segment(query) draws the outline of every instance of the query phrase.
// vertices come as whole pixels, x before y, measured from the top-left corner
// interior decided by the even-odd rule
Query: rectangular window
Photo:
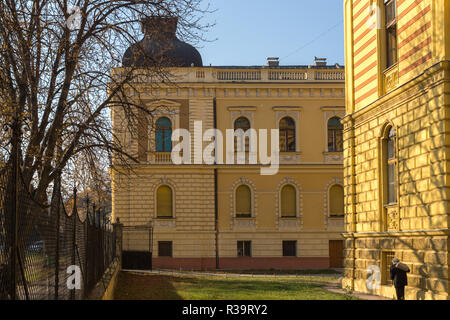
[[[388,204],[392,204],[397,203],[396,190],[396,177],[395,179],[396,167],[395,162],[389,162],[388,165]]]
[[[284,241],[282,242],[283,252],[283,256],[286,257],[293,257],[297,256],[297,241]]]
[[[382,271],[381,278],[382,284],[387,285],[392,285],[392,281],[390,277],[390,268],[392,261],[392,260],[395,256],[395,253],[391,251],[387,252],[383,252],[382,255]]]
[[[396,136],[394,128],[389,128],[388,134],[383,143],[385,163],[383,164],[386,176],[383,181],[385,192],[383,203],[387,205],[397,204],[397,161],[396,140]]]
[[[328,131],[328,151],[331,152],[342,152],[343,150],[343,134],[342,129],[329,128]]]
[[[158,256],[161,257],[172,257],[172,241],[158,241]]]
[[[237,241],[237,256],[240,257],[251,257],[251,241]]]
[[[385,0],[385,19],[386,41],[386,69],[397,63],[397,7],[396,0]]]

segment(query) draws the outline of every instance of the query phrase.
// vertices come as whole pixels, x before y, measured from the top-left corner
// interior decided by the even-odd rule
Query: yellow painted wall
[[[352,111],[361,109],[413,78],[419,75],[426,69],[442,60],[448,59],[448,38],[448,0],[419,0],[410,0],[398,1],[397,13],[398,49],[398,63],[386,71],[384,54],[385,46],[383,13],[378,15],[380,23],[375,26],[377,19],[376,11],[369,11],[371,2],[374,7],[383,8],[383,0],[371,1],[344,1],[346,52],[347,109]],[[373,16],[369,12],[374,12]]]
[[[450,64],[446,55],[446,36],[449,30],[449,1],[405,0],[398,1],[399,63],[387,71],[378,69],[377,78],[370,81],[369,73],[356,81],[353,74],[360,72],[360,65],[353,68],[347,66],[346,73],[347,94],[354,92],[354,98],[347,98],[347,115],[344,122],[344,182],[346,194],[345,275],[343,286],[349,286],[354,290],[367,292],[393,297],[391,285],[383,281],[378,289],[370,289],[366,283],[369,276],[368,268],[379,267],[382,271],[392,263],[383,259],[390,251],[410,267],[406,292],[406,299],[448,299],[449,199],[448,162],[450,158],[450,152],[448,148],[449,130],[448,116]],[[384,128],[392,125],[396,133],[396,150],[398,165],[396,173],[397,184],[397,204],[387,206],[383,199],[386,189],[382,143]],[[358,54],[358,45],[354,43],[356,35],[353,31],[363,20],[354,17],[369,11],[363,9],[370,1],[350,1],[344,1],[346,33],[346,61],[352,64]],[[379,92],[367,96],[367,88],[361,85],[361,81],[369,86],[378,82]],[[378,62],[383,61],[380,53],[385,49],[377,34],[376,53]],[[387,89],[385,78],[393,76],[393,85]]]
[[[327,120],[333,116],[344,117],[344,80],[315,81],[314,69],[305,70],[309,77],[307,81],[287,81],[280,83],[267,81],[213,82],[206,81],[209,68],[188,68],[173,71],[191,75],[206,72],[206,78],[189,82],[178,82],[176,86],[162,85],[157,89],[146,86],[145,81],[126,94],[150,108],[160,104],[166,106],[157,110],[155,119],[159,116],[168,116],[174,124],[173,128],[182,127],[189,129],[193,139],[194,121],[203,121],[203,131],[213,128],[214,105],[217,113],[217,127],[225,136],[225,129],[232,129],[234,120],[241,115],[249,117],[253,129],[274,129],[278,127],[278,120],[287,115],[293,117],[296,122],[297,147],[295,152],[280,154],[281,165],[276,175],[261,175],[259,165],[176,165],[154,162],[152,144],[154,137],[154,125],[149,122],[147,126],[148,133],[141,133],[138,137],[125,133],[127,126],[122,113],[117,111],[112,114],[115,132],[130,153],[141,156],[139,164],[133,164],[131,172],[112,172],[113,188],[113,218],[119,218],[124,225],[154,225],[153,252],[157,258],[157,241],[173,241],[173,258],[215,258],[215,238],[218,237],[219,257],[236,258],[236,240],[252,240],[252,257],[282,257],[282,240],[298,240],[298,257],[328,258],[328,241],[342,239],[340,232],[344,231],[344,218],[330,218],[328,212],[328,189],[335,184],[342,184],[342,152],[327,152]],[[155,190],[161,184],[168,184],[174,191],[175,214],[173,219],[157,219],[155,211]],[[241,182],[250,185],[253,197],[253,218],[235,218],[234,205],[234,190]],[[297,192],[297,218],[280,218],[279,194],[282,186],[287,183],[295,185]],[[149,244],[145,234],[124,235],[124,248],[128,250],[144,249]],[[214,171],[216,167],[218,180],[218,231],[215,227],[214,194]],[[329,72],[343,72],[339,69],[331,68]],[[290,74],[299,74],[299,70],[289,70]],[[125,167],[117,166],[122,171]],[[210,143],[204,142],[203,147]]]

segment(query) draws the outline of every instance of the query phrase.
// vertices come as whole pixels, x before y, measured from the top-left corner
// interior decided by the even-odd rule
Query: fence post
[[[76,222],[77,216],[76,218],[77,212],[76,207],[77,195],[77,191],[75,187],[74,190],[74,201],[72,213],[73,224],[73,228],[72,247],[72,259],[71,263],[74,267],[76,263]],[[71,291],[71,300],[75,300],[75,289],[74,287]]]
[[[54,199],[56,200],[56,235],[55,258],[55,294],[54,299],[58,301],[59,281],[59,268],[60,234],[60,200],[61,202],[60,195],[60,176],[58,176],[55,180],[55,186],[54,186],[56,190]],[[52,200],[52,206],[54,205]]]
[[[121,269],[122,266],[122,250],[123,230],[123,225],[120,221],[118,217],[115,224],[114,222],[113,225],[113,230],[115,238],[115,250],[116,256],[118,259],[119,265]]]
[[[84,289],[84,298],[86,299],[88,296],[88,278],[90,274],[90,273],[88,269],[88,262],[90,254],[89,243],[89,198],[90,197],[86,196],[86,207],[85,228],[85,267],[84,265],[85,270]]]
[[[11,210],[10,231],[11,235],[10,250],[10,270],[11,274],[10,279],[11,281],[9,291],[10,289],[10,296],[11,300],[16,300],[17,296],[17,273],[18,251],[18,229],[19,207],[19,203],[18,199],[19,193],[18,186],[19,188],[19,160],[20,138],[21,129],[20,128],[20,124],[17,113],[15,113],[12,128],[12,137],[11,142],[12,174],[11,179],[13,182],[13,187],[11,199]],[[11,180],[9,183],[11,186]]]

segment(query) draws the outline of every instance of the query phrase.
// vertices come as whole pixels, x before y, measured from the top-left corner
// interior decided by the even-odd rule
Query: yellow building
[[[342,127],[340,120],[344,115],[344,67],[337,65],[327,66],[325,59],[317,59],[312,66],[280,66],[276,58],[269,59],[268,64],[263,66],[203,67],[200,55],[194,48],[175,39],[176,20],[159,18],[160,23],[166,24],[172,36],[175,49],[163,57],[173,63],[167,65],[171,81],[155,84],[141,77],[126,94],[146,108],[155,109],[152,118],[143,116],[138,124],[142,129],[137,137],[126,134],[124,116],[119,112],[112,112],[114,131],[131,153],[140,159],[140,163],[131,165],[132,171],[117,164],[112,172],[113,190],[113,217],[119,219],[126,226],[153,226],[153,267],[204,269],[221,268],[324,268],[341,266],[344,224],[343,156]],[[244,164],[214,163],[195,163],[195,153],[209,145],[206,141],[191,148],[192,163],[175,165],[170,155],[176,143],[170,141],[171,133],[180,128],[188,130],[193,141],[196,136],[201,138],[209,129],[216,128],[222,132],[225,141],[227,129],[256,129],[260,141],[259,129],[279,129],[280,163],[277,174],[261,175],[261,156],[249,147],[248,140],[242,146],[246,148]],[[124,251],[147,250],[149,241],[144,231],[140,235],[124,232]],[[147,67],[145,60],[133,46],[124,55],[124,68],[132,66]],[[152,45],[151,27],[145,27],[147,36],[140,43],[150,55],[158,56]],[[235,156],[235,148],[227,149],[224,141],[222,157]],[[119,76],[126,69],[118,68],[113,72]],[[252,164],[249,159],[254,155],[258,161]],[[195,127],[200,120],[203,128]]]
[[[408,276],[406,299],[448,299],[449,260],[449,214],[450,186],[449,182],[450,136],[449,117],[450,95],[450,0],[345,0],[346,86],[346,116],[344,120],[344,179],[346,199],[345,268],[344,286],[359,291],[369,292],[393,298],[394,292],[389,276],[389,269],[393,256],[397,257],[407,264],[411,270]]]

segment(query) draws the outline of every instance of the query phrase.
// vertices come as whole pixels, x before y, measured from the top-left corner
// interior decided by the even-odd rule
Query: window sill
[[[397,62],[392,65],[388,67],[384,70],[381,72],[386,73],[387,73],[397,67],[398,67],[398,62]]]
[[[390,203],[382,205],[385,207],[383,208],[392,208],[398,205],[398,203],[396,202],[394,203]]]
[[[323,152],[324,158],[324,162],[343,162],[344,158],[343,156],[343,152],[335,152],[325,151]]]

